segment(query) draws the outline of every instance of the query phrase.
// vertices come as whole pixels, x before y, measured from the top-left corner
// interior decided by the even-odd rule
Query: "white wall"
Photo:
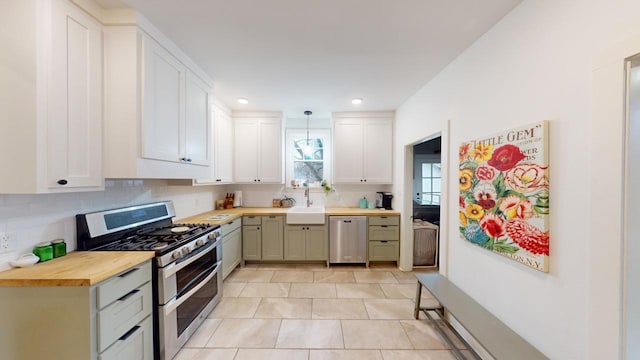
[[[163,200],[173,200],[176,212],[176,220],[211,210],[213,210],[215,198],[224,198],[225,186],[205,186],[201,187],[181,186],[170,186],[166,180],[107,180],[105,192],[25,195],[0,195],[0,232],[9,234],[11,243],[11,252],[0,255],[0,271],[10,268],[9,261],[14,260],[22,253],[31,252],[35,244],[59,238],[65,239],[68,251],[74,251],[76,243],[75,215],[80,213]]]
[[[396,111],[394,180],[397,207],[402,209],[403,171],[405,167],[404,146],[441,130],[451,145],[443,151],[443,161],[449,161],[449,197],[442,209],[447,215],[443,224],[443,245],[448,248],[446,262],[449,278],[531,343],[552,359],[615,359],[619,357],[620,321],[620,294],[622,147],[622,57],[607,78],[613,94],[605,100],[598,97],[597,74],[593,58],[620,40],[640,36],[640,24],[637,20],[640,2],[596,0],[572,1],[525,0]],[[457,227],[458,193],[457,146],[464,141],[520,125],[550,119],[551,242],[550,273],[544,274],[460,240]],[[406,241],[402,251],[406,260],[408,249]],[[600,104],[603,100],[613,104],[611,108]],[[605,113],[595,113],[600,106]]]

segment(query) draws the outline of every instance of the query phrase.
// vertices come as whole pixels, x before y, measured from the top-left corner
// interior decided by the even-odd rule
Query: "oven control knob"
[[[196,240],[196,244],[195,242],[196,247],[200,247],[200,246],[204,245],[205,241],[205,239],[200,239]]]
[[[177,250],[173,252],[171,256],[174,260],[177,259],[181,258],[182,256],[182,252],[178,250]]]
[[[208,235],[208,239],[213,240],[217,237],[217,232],[213,232]]]
[[[188,247],[184,247],[183,249],[182,247],[181,253],[182,251],[182,256],[185,256],[191,252],[191,249]]]

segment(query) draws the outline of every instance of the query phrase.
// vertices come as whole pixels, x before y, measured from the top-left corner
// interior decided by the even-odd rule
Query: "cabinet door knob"
[[[68,184],[68,181],[65,179],[61,179],[56,182],[60,185],[64,185]]]
[[[260,182],[262,180],[258,179],[257,181]]]
[[[364,179],[364,183],[365,182],[368,180]]]

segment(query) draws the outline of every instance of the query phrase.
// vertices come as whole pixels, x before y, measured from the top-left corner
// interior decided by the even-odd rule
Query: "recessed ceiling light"
[[[363,100],[362,98],[353,98],[351,102],[353,103],[351,104],[357,105],[362,104]]]
[[[240,97],[241,98],[237,98],[237,102],[241,104],[247,104],[249,103],[248,99]]]

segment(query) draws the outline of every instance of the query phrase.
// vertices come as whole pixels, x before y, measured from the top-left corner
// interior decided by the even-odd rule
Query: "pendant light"
[[[306,144],[303,149],[303,153],[306,160],[307,157],[311,158],[311,150],[309,134],[309,117],[312,113],[312,111],[307,110],[303,112],[306,115],[307,119],[307,123]]]

